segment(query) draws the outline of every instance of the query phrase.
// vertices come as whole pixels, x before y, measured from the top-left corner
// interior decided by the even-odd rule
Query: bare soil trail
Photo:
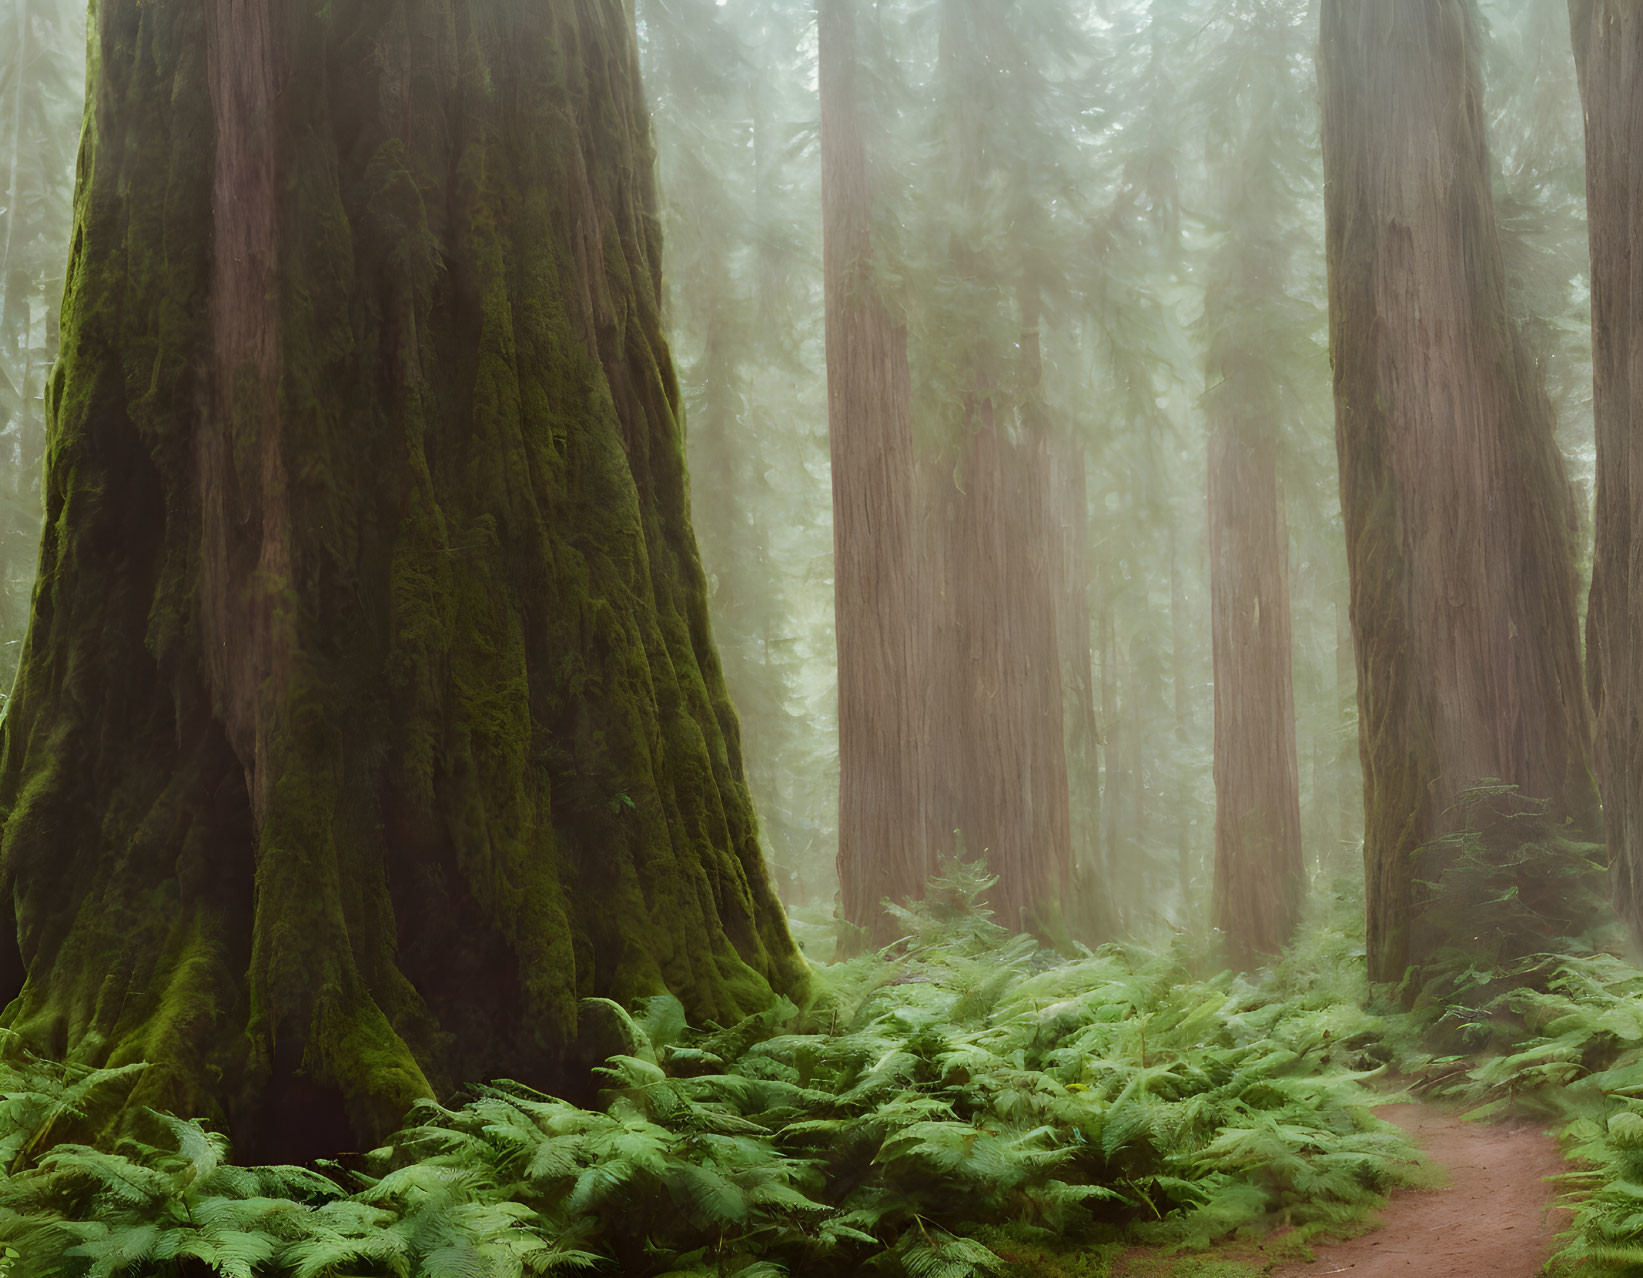
[[[1560,1223],[1554,1205],[1558,1187],[1545,1179],[1568,1169],[1554,1141],[1536,1125],[1469,1123],[1450,1113],[1420,1104],[1398,1104],[1377,1109],[1377,1113],[1407,1130],[1449,1178],[1441,1189],[1397,1191],[1381,1214],[1381,1226],[1348,1242],[1317,1244],[1313,1263],[1285,1263],[1272,1270],[1273,1278],[1320,1278],[1327,1274],[1356,1278],[1536,1278],[1549,1255]]]

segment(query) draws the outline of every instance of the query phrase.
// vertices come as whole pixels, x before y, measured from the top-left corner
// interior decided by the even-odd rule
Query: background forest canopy
[[[968,0],[886,0],[856,6],[856,83],[870,175],[874,286],[905,333],[919,464],[965,479],[952,450],[979,395],[997,415],[1030,413],[1048,452],[1040,500],[1061,561],[1030,570],[1054,574],[1072,863],[1099,885],[1094,932],[1190,929],[1209,909],[1216,813],[1207,457],[1216,424],[1241,404],[1263,420],[1282,509],[1291,620],[1299,837],[1312,878],[1354,869],[1363,819],[1348,583],[1333,434],[1315,60],[1317,15],[1304,0],[1047,0],[1011,6]],[[716,638],[743,726],[746,766],[779,891],[804,919],[830,915],[838,888],[838,738],[816,25],[811,5],[787,0],[638,0],[638,25],[662,188],[668,321],[687,409],[694,520],[708,574]],[[4,146],[0,328],[0,682],[15,669],[36,556],[46,377],[54,356],[83,78],[83,9],[67,0],[18,0],[0,99]],[[1494,197],[1514,312],[1543,371],[1580,508],[1589,506],[1593,458],[1583,147],[1578,93],[1561,6],[1494,0],[1481,6]],[[1020,359],[1026,330],[1040,347],[1035,369]],[[979,608],[1021,608],[982,592]]]
[[[1209,909],[1216,814],[1208,458],[1216,424],[1241,413],[1260,420],[1281,498],[1291,618],[1299,839],[1311,878],[1356,873],[1363,815],[1349,593],[1331,398],[1314,6],[1299,1],[997,4],[898,1],[856,5],[857,82],[872,200],[873,286],[906,332],[915,451],[965,484],[951,453],[978,377],[998,414],[1029,411],[1047,439],[1051,476],[1041,494],[1065,560],[1055,585],[1073,861],[1099,881],[1110,911],[1095,931],[1193,928]],[[656,0],[639,11],[661,168],[673,337],[687,400],[696,528],[711,575],[716,633],[746,735],[748,768],[781,890],[792,906],[830,905],[838,834],[833,558],[825,373],[816,36],[809,4]],[[1589,507],[1594,467],[1581,105],[1561,5],[1484,3],[1485,85],[1496,211],[1514,313],[1543,373],[1580,510]],[[1020,360],[1023,329],[1037,327],[1043,376],[1029,382]],[[1023,317],[1023,280],[1034,290],[1038,324]]]

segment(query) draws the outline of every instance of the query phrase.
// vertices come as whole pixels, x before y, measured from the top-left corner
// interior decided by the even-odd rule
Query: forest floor
[[[1554,1141],[1537,1123],[1469,1123],[1452,1112],[1419,1103],[1386,1106],[1376,1112],[1408,1131],[1449,1179],[1440,1189],[1395,1191],[1375,1230],[1348,1241],[1314,1247],[1315,1260],[1309,1264],[1285,1264],[1273,1270],[1274,1278],[1311,1278],[1327,1274],[1350,1274],[1354,1278],[1391,1278],[1409,1275],[1443,1278],[1535,1278],[1549,1256],[1561,1222],[1556,1219],[1557,1184],[1546,1179],[1569,1170]]]
[[[1104,1246],[1048,1270],[1030,1262],[1008,1266],[1009,1278],[1362,1278],[1539,1278],[1554,1249],[1558,1232],[1570,1226],[1555,1177],[1571,1169],[1542,1123],[1466,1121],[1456,1109],[1423,1103],[1381,1105],[1375,1113],[1407,1131],[1431,1161],[1432,1188],[1398,1189],[1364,1232],[1343,1240],[1305,1230],[1280,1230],[1261,1239],[1226,1241],[1197,1252],[1173,1248]]]
[[[1339,1242],[1312,1242],[1310,1261],[1297,1259],[1281,1233],[1260,1247],[1234,1246],[1169,1269],[1175,1278],[1219,1278],[1254,1273],[1279,1278],[1322,1278],[1327,1274],[1359,1278],[1537,1278],[1550,1255],[1558,1229],[1566,1227],[1555,1204],[1558,1188],[1549,1178],[1569,1170],[1554,1140],[1537,1124],[1467,1122],[1453,1111],[1421,1103],[1386,1105],[1375,1112],[1410,1132],[1446,1180],[1440,1188],[1396,1190],[1374,1229]],[[1137,1255],[1113,1271],[1139,1278],[1157,1270]]]

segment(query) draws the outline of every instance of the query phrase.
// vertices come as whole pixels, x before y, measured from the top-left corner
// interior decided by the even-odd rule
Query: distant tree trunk
[[[1170,606],[1172,696],[1174,729],[1178,740],[1183,743],[1188,742],[1188,726],[1190,711],[1190,680],[1188,656],[1187,621],[1188,612],[1183,574],[1180,567],[1179,542],[1178,532],[1172,517],[1168,533],[1171,601]]]
[[[1350,599],[1338,597],[1335,604],[1336,640],[1335,656],[1338,745],[1334,780],[1342,847],[1337,864],[1355,870],[1362,869],[1363,857],[1352,854],[1362,841],[1365,793],[1359,756],[1355,743],[1358,736],[1355,711],[1358,700],[1357,676],[1350,616]],[[1336,593],[1340,593],[1341,585],[1337,582]]]
[[[1069,926],[1081,940],[1104,939],[1116,931],[1109,886],[1103,872],[1102,823],[1098,722],[1091,617],[1087,473],[1084,449],[1076,439],[1064,435],[1052,451],[1053,506],[1056,514],[1052,545],[1056,557],[1057,637],[1061,667],[1066,766],[1068,777],[1072,874],[1075,882]]]
[[[1216,803],[1213,917],[1234,963],[1248,967],[1278,952],[1291,938],[1303,904],[1305,879],[1300,833],[1299,787],[1292,676],[1287,530],[1276,475],[1275,445],[1267,431],[1232,408],[1212,430],[1209,455],[1209,521],[1214,671],[1214,774]]]
[[[1472,0],[1323,0],[1321,61],[1328,256],[1338,447],[1351,579],[1365,785],[1370,975],[1375,981],[1397,981],[1432,941],[1412,933],[1417,904],[1411,852],[1450,826],[1449,810],[1460,789],[1497,777],[1584,823],[1595,819],[1587,761],[1591,722],[1581,683],[1572,552],[1573,508],[1545,391],[1510,317],[1491,194]]]
[[[998,73],[987,61],[988,15],[965,0],[947,0],[939,6],[939,67],[946,137],[943,158],[953,209],[948,270],[975,285],[975,309],[947,339],[942,358],[959,370],[957,402],[940,455],[921,466],[929,545],[928,613],[933,622],[930,700],[931,838],[985,860],[999,880],[988,899],[1000,923],[1015,929],[1060,930],[1073,863],[1058,632],[1058,567],[1053,542],[1050,440],[1042,409],[1038,292],[1030,269],[1010,281],[967,240],[966,226],[983,224],[988,186],[1005,161],[987,145],[997,121],[967,88],[973,75]],[[989,346],[985,334],[990,319],[1006,314],[1012,303],[1020,325],[1014,379],[1007,351]]]
[[[1100,809],[1098,779],[1094,772],[1096,730],[1089,610],[1088,504],[1086,464],[1082,447],[1072,437],[1053,438],[1043,400],[1042,307],[1038,285],[1027,282],[1018,292],[1022,329],[1019,350],[1022,403],[1017,449],[1030,448],[1037,457],[1042,488],[1025,496],[1041,504],[1022,536],[1039,538],[1048,572],[1029,604],[1050,617],[1045,636],[1055,652],[1055,664],[1036,668],[1041,696],[1059,709],[1034,737],[1045,770],[1064,795],[1056,800],[1052,837],[1064,840],[1065,860],[1034,868],[1043,878],[1029,909],[1046,922],[1058,923],[1085,942],[1105,939],[1114,933],[1108,886],[1098,873]],[[1062,735],[1054,745],[1042,734],[1053,729]],[[1046,894],[1060,890],[1060,899],[1052,903]]]
[[[1215,845],[1212,914],[1233,963],[1246,968],[1280,952],[1298,925],[1305,889],[1293,681],[1288,529],[1278,471],[1280,433],[1291,388],[1267,348],[1289,320],[1289,252],[1284,226],[1291,190],[1273,123],[1286,104],[1271,81],[1248,85],[1228,108],[1241,119],[1212,154],[1227,232],[1207,264],[1203,328],[1207,337],[1205,398],[1210,429],[1207,470],[1214,706]]]
[[[1102,868],[1105,878],[1116,890],[1119,884],[1118,818],[1124,792],[1120,780],[1119,752],[1120,718],[1117,641],[1113,610],[1105,594],[1098,591],[1097,597],[1105,602],[1099,613],[1100,693],[1100,749],[1102,764],[1102,846],[1104,857]]]
[[[872,198],[862,116],[862,84],[857,62],[855,0],[820,0],[819,19],[828,395],[834,501],[835,586],[840,744],[839,872],[844,916],[880,942],[890,939],[891,922],[879,906],[884,899],[903,902],[920,897],[935,864],[925,835],[921,752],[920,600],[915,553],[916,488],[906,338],[877,289],[872,267]]]
[[[11,308],[14,276],[13,254],[18,225],[21,221],[20,180],[23,153],[28,132],[24,108],[24,88],[38,53],[32,47],[30,5],[22,0],[14,0],[14,22],[12,54],[11,101],[8,112],[11,127],[7,145],[7,164],[5,234],[0,244],[0,316]]]
[[[761,659],[756,640],[761,592],[740,556],[750,523],[746,520],[741,465],[746,443],[737,439],[737,408],[742,392],[736,358],[726,337],[728,302],[716,297],[704,308],[706,334],[700,363],[691,371],[701,392],[688,422],[690,428],[687,452],[693,489],[701,512],[693,521],[704,563],[712,570],[712,607],[720,623],[718,649],[726,686],[738,705],[768,704],[774,695],[766,685],[774,670],[770,661]],[[733,767],[745,775],[741,735],[731,740]]]
[[[1627,0],[1570,0],[1570,17],[1586,121],[1597,467],[1595,545],[1587,622],[1589,687],[1596,714],[1595,764],[1601,790],[1616,905],[1636,936],[1643,941],[1643,633],[1643,588],[1637,578],[1643,567],[1643,272],[1638,236],[1643,223],[1643,11]]]
[[[84,61],[83,41],[71,38],[76,8],[74,0],[14,0],[2,28],[9,45],[1,58],[6,86],[0,101],[0,442],[4,493],[0,493],[0,700],[13,684],[40,539],[39,462],[44,443],[44,389],[52,359],[71,221],[72,143],[83,106],[77,69]],[[78,20],[83,31],[85,6],[79,5]]]
[[[311,6],[103,0],[96,7],[72,278],[52,392],[46,530],[23,665],[0,734],[0,895],[17,943],[0,957],[6,1023],[37,1049],[89,1064],[154,1061],[133,1101],[224,1120],[249,1158],[304,1157],[381,1137],[415,1100],[498,1075],[552,1085],[589,1050],[578,1000],[675,992],[695,1019],[734,1020],[805,979],[760,856],[689,520],[676,388],[659,325],[659,256],[648,132],[628,7],[620,0],[466,10],[433,0]]]
[[[1170,583],[1171,679],[1172,685],[1173,729],[1177,742],[1184,746],[1190,742],[1189,726],[1191,691],[1188,631],[1188,609],[1184,574],[1181,570],[1178,533],[1172,513],[1168,534]],[[1183,927],[1193,918],[1194,851],[1193,831],[1183,811],[1179,809],[1171,815],[1176,841],[1176,877]]]
[[[988,900],[1001,924],[1030,930],[1059,923],[1071,871],[1071,837],[1055,598],[1051,581],[1048,442],[1035,433],[1010,441],[990,402],[977,397],[972,404],[973,431],[962,444],[958,467],[932,466],[937,489],[930,495],[941,545],[940,594],[931,607],[938,620],[934,641],[931,763],[940,778],[932,790],[936,838],[953,836],[968,854],[983,858],[1000,880]]]

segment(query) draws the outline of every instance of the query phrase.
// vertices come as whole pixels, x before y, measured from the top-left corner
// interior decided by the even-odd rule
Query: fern
[[[630,1274],[847,1274],[870,1264],[892,1278],[966,1278],[1000,1271],[1000,1261],[974,1233],[990,1223],[1075,1237],[1098,1229],[1186,1241],[1226,1232],[1269,1216],[1338,1221],[1364,1213],[1393,1185],[1419,1179],[1419,1161],[1403,1135],[1372,1117],[1375,1044],[1388,1025],[1361,1007],[1362,988],[1327,984],[1315,956],[1258,980],[1196,973],[1193,951],[1111,946],[1065,959],[1003,932],[974,907],[985,877],[963,864],[926,901],[899,913],[905,935],[892,948],[817,973],[825,997],[805,1013],[788,1003],[733,1025],[694,1031],[673,998],[652,998],[633,1011],[594,1001],[589,1013],[615,1048],[598,1073],[605,1090],[590,1110],[506,1081],[476,1089],[462,1106],[419,1103],[402,1129],[359,1170],[235,1167],[223,1139],[195,1122],[157,1117],[158,1145],[128,1141],[112,1151],[62,1137],[95,1130],[131,1073],[80,1074],[18,1057],[9,1141],[18,1172],[0,1184],[0,1245],[14,1249],[19,1274],[214,1273],[233,1278],[462,1277],[608,1270]],[[1581,1004],[1552,988],[1530,1010],[1561,1045]],[[1635,1009],[1618,995],[1603,1009],[1600,1032],[1616,1043],[1636,1032]],[[1567,1048],[1524,1047],[1547,1061],[1567,1061]],[[1610,1133],[1616,1143],[1634,1138],[1623,1120]]]

